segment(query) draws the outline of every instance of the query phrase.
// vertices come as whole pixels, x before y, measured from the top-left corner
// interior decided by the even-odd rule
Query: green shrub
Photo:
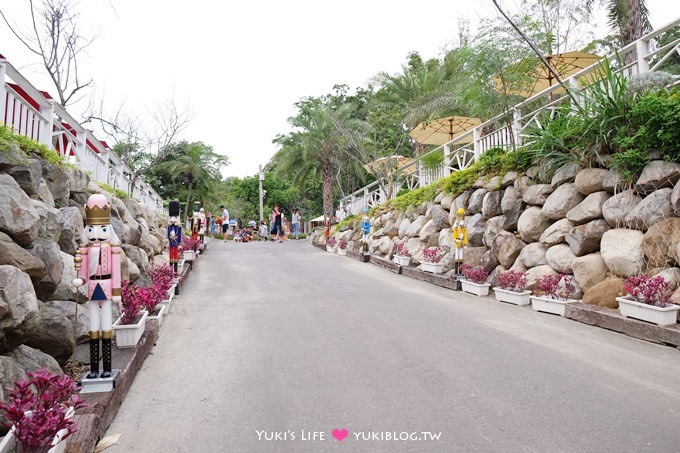
[[[97,184],[104,190],[114,196],[122,200],[124,200],[128,198],[128,194],[126,192],[119,189],[114,188],[106,183],[102,183],[98,182]]]
[[[426,155],[421,158],[421,165],[426,169],[435,169],[439,167],[443,164],[444,160],[444,154],[443,150],[439,150],[439,151]]]
[[[670,91],[664,89],[646,93],[639,98],[632,107],[631,116],[633,120],[634,135],[631,147],[643,150],[659,150],[667,161],[680,161],[680,89],[676,88]]]
[[[651,161],[651,157],[648,153],[640,151],[639,149],[630,148],[624,151],[614,154],[612,160],[611,169],[616,171],[626,182],[631,182],[637,178],[647,164]]]

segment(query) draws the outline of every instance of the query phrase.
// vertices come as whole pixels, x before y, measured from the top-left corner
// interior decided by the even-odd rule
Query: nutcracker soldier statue
[[[460,273],[460,269],[463,259],[464,248],[467,248],[468,240],[467,229],[465,225],[465,211],[462,207],[457,210],[456,219],[453,226],[452,237],[454,248],[454,276],[459,277]]]
[[[193,213],[191,221],[191,238],[195,241],[199,241],[200,219],[200,214],[199,209],[200,205],[198,202],[194,202],[194,208]]]
[[[169,204],[169,224],[167,228],[167,233],[169,252],[169,261],[176,275],[178,272],[179,249],[182,239],[182,229],[180,226],[179,218],[180,210],[180,202],[177,200],[172,200]]]
[[[368,215],[368,208],[364,208],[364,215],[360,224],[362,232],[362,243],[363,261],[368,262],[370,258],[368,247],[368,235],[370,232],[371,225],[370,224],[370,219]]]
[[[75,266],[78,277],[73,282],[73,286],[77,288],[86,283],[90,307],[90,371],[84,379],[111,378],[112,374],[111,362],[112,344],[112,302],[121,303],[121,250],[120,243],[110,223],[111,205],[104,195],[96,193],[90,196],[85,207],[86,223],[81,235],[81,245],[74,258]],[[99,374],[99,358],[100,338],[103,363],[103,371]]]

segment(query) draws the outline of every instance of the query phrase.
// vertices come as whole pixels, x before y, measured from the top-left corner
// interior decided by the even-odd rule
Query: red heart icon
[[[332,435],[336,440],[341,441],[347,437],[348,435],[348,430],[346,429],[339,430],[337,429],[333,429],[332,431]]]

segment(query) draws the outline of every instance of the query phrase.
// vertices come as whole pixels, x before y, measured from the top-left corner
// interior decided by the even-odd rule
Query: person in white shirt
[[[229,227],[229,213],[227,209],[226,209],[224,205],[220,205],[220,209],[222,212],[222,226],[223,242],[226,242],[227,238],[227,235]]]
[[[298,209],[295,209],[293,214],[292,215],[291,224],[293,229],[295,240],[299,239],[300,227],[300,223],[301,217]]]

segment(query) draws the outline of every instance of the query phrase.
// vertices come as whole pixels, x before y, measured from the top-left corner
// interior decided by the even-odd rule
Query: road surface
[[[122,436],[107,452],[617,452],[680,452],[680,351],[555,316],[456,292],[395,274],[376,266],[327,253],[303,241],[239,243],[213,241],[189,278],[170,315],[163,322],[159,338],[107,433]]]

